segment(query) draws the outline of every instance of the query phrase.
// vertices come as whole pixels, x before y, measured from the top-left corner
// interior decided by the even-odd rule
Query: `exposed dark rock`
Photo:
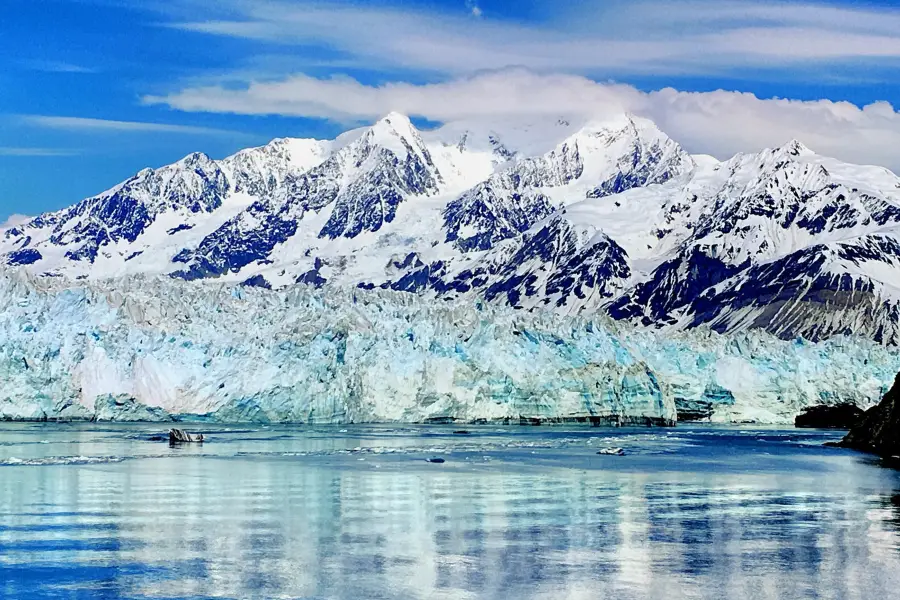
[[[866,411],[861,419],[840,442],[840,446],[873,453],[885,457],[890,457],[900,455],[900,374],[898,374],[892,387],[878,405]]]
[[[445,463],[445,459],[441,458],[429,458],[425,460],[430,463],[437,463],[435,464]]]
[[[168,438],[170,444],[191,443],[202,443],[205,437],[201,434],[194,434],[186,432],[184,430],[172,428],[174,429],[170,429]]]
[[[271,289],[271,284],[267,281],[263,275],[259,274],[250,277],[241,283],[242,286],[249,287],[258,287],[266,289]]]
[[[453,434],[458,435],[470,435],[470,432],[466,430],[456,430],[458,431],[453,431]]]
[[[684,422],[695,422],[708,420],[713,414],[715,407],[711,402],[701,402],[703,401],[693,402],[689,401],[679,402],[680,399],[676,399],[677,420],[679,423]]]
[[[11,266],[24,265],[32,264],[42,259],[42,255],[39,251],[29,248],[25,248],[9,253],[6,260],[7,264]]]
[[[825,405],[819,405],[805,408],[802,413],[795,418],[795,426],[801,428],[826,428],[849,429],[857,423],[865,412],[853,403],[842,403],[833,406]]]

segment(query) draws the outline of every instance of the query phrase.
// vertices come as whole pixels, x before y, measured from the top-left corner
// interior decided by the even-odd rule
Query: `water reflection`
[[[819,454],[788,448],[792,460],[809,461],[815,478],[792,472],[711,472],[684,464],[679,470],[568,468],[569,460],[543,468],[504,465],[502,451],[482,463],[449,460],[446,465],[345,454],[338,457],[189,455],[137,459],[105,464],[0,467],[0,597],[7,598],[297,598],[877,598],[892,597],[900,584],[900,500],[895,476],[843,452],[823,470]]]

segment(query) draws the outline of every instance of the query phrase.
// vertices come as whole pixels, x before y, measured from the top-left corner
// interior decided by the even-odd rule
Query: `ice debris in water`
[[[625,455],[624,449],[620,447],[612,447],[608,448],[604,448],[598,451],[596,454],[601,455],[614,455],[621,456]]]

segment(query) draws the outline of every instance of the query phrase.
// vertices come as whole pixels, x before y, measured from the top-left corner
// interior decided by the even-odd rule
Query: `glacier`
[[[758,329],[724,335],[702,328],[685,331],[662,331],[640,328],[602,316],[564,315],[549,311],[525,311],[470,298],[436,300],[396,291],[303,286],[275,290],[211,281],[184,281],[161,276],[136,276],[98,281],[35,276],[21,269],[0,273],[0,374],[5,384],[0,395],[0,419],[28,420],[87,419],[106,421],[133,420],[209,419],[226,422],[356,423],[369,422],[524,422],[584,421],[599,424],[674,424],[679,417],[724,422],[788,423],[806,405],[852,402],[866,409],[877,402],[900,367],[900,350],[864,339],[839,336],[818,343],[780,339]]]

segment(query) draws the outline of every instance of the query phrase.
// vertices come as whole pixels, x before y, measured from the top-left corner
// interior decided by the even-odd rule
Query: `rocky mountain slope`
[[[688,154],[649,121],[629,116],[595,122],[505,123],[451,123],[432,131],[419,131],[405,116],[392,113],[369,127],[350,131],[331,141],[281,139],[218,161],[197,153],[162,169],[147,169],[105,193],[7,230],[0,241],[0,262],[40,277],[101,280],[140,274],[192,281],[209,280],[279,289],[297,285],[395,290],[443,300],[480,300],[522,309],[542,308],[565,314],[604,314],[638,325],[679,330],[706,327],[724,333],[760,328],[785,339],[823,340],[836,335],[857,335],[890,345],[900,342],[900,181],[884,168],[850,165],[818,155],[798,142],[721,161]]]

